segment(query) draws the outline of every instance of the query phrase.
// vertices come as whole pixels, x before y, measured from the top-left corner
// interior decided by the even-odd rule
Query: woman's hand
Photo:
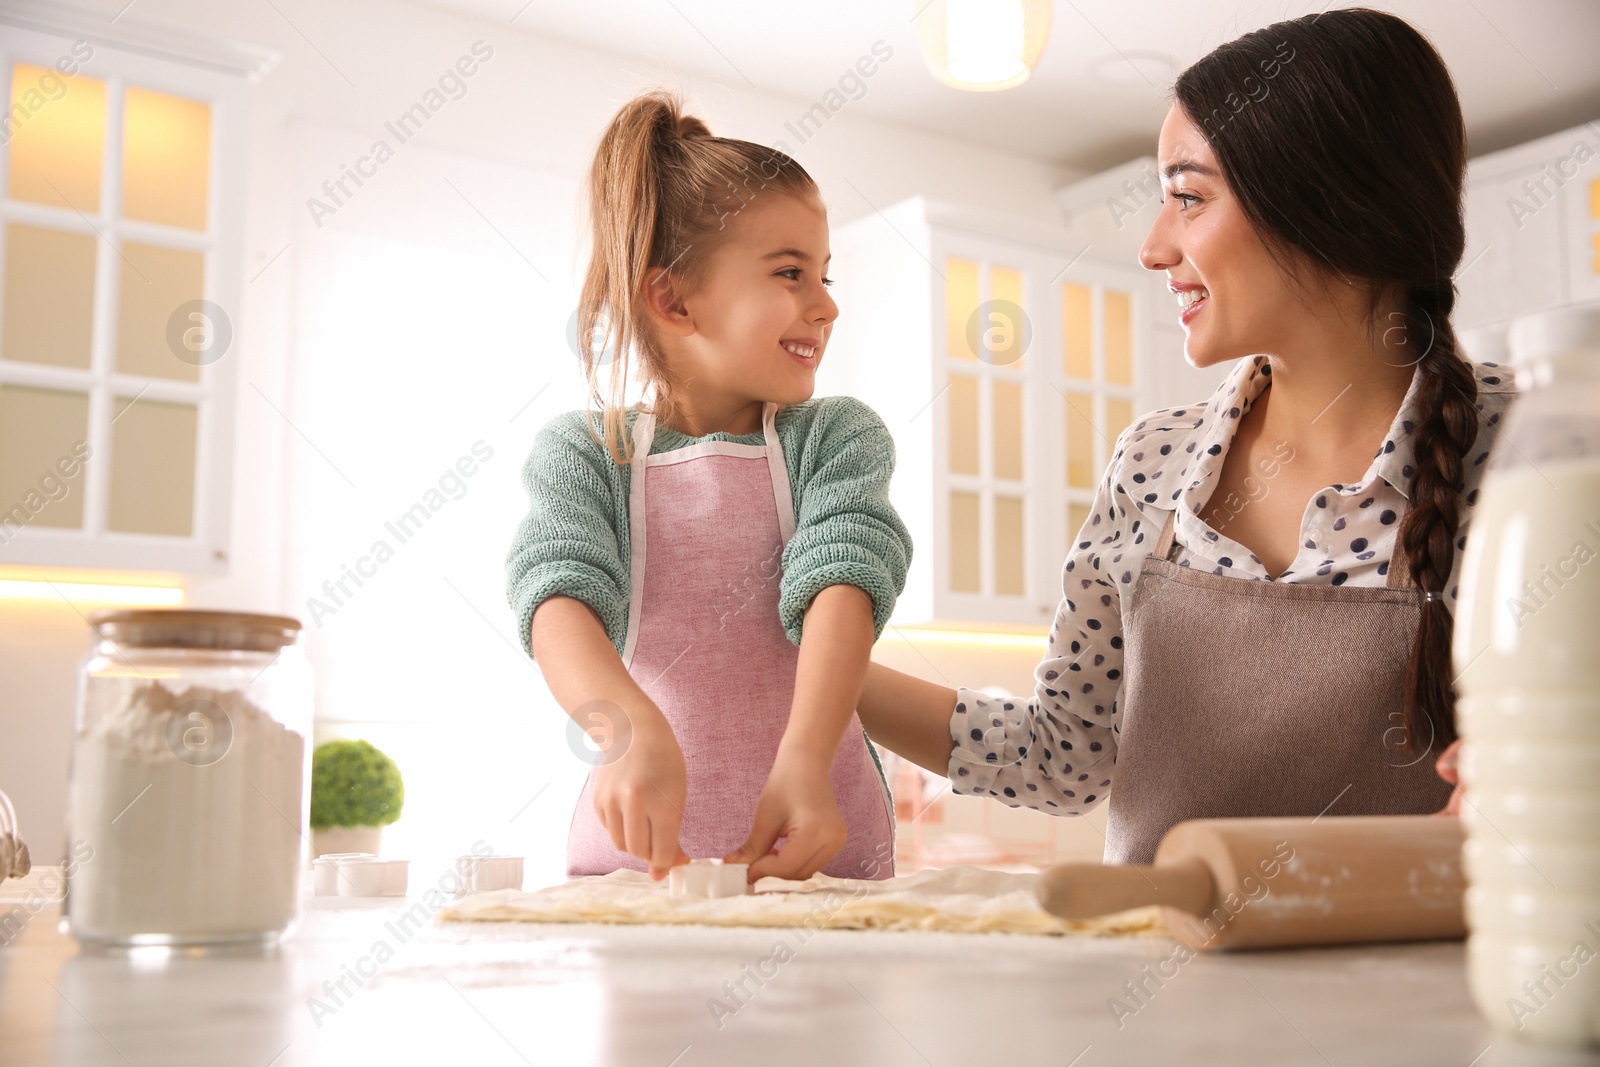
[[[831,759],[803,756],[788,756],[781,750],[757,803],[752,830],[743,846],[724,857],[724,862],[751,864],[749,882],[768,876],[804,880],[827,864],[845,843],[847,836],[846,822],[839,811],[831,783]],[[786,838],[782,850],[774,852],[772,847],[779,838]]]
[[[1464,797],[1464,790],[1459,781],[1458,762],[1462,741],[1458,739],[1450,744],[1441,755],[1436,765],[1437,772],[1442,779],[1456,785],[1445,807],[1434,814],[1459,816],[1461,803]]]
[[[626,750],[618,759],[602,763],[596,770],[593,802],[600,821],[610,835],[616,848],[649,862],[651,879],[664,879],[671,867],[690,861],[678,844],[686,796],[686,768],[680,747],[663,718],[659,724],[635,725]]]

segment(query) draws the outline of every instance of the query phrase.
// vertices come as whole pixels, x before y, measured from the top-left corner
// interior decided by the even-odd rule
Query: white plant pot
[[[331,853],[369,853],[375,856],[379,855],[382,827],[330,827],[325,829],[312,829],[312,841],[314,857]]]

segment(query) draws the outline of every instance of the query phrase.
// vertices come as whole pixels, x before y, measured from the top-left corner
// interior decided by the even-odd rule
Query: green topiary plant
[[[336,827],[380,827],[394,822],[400,817],[404,799],[403,781],[397,766],[386,754],[364,740],[335,740],[319,745],[313,753],[310,823],[313,829],[321,830]]]

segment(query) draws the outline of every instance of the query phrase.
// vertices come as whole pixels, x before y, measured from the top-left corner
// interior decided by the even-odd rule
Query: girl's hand
[[[781,750],[758,801],[750,835],[742,847],[724,857],[724,862],[752,864],[748,879],[752,882],[766,876],[803,880],[818,872],[840,849],[847,839],[847,825],[837,806],[831,783],[831,752],[828,759],[788,756]],[[771,848],[780,837],[787,839],[781,851],[773,852]]]
[[[1436,765],[1437,772],[1442,779],[1456,785],[1445,807],[1435,814],[1460,816],[1460,807],[1464,797],[1464,790],[1459,781],[1458,762],[1462,741],[1458,739],[1449,745],[1441,755]]]
[[[682,753],[670,728],[663,723],[644,727],[636,724],[626,752],[619,758],[597,768],[593,802],[600,821],[610,835],[616,848],[650,862],[650,878],[662,880],[672,867],[690,860],[678,845],[686,793],[686,770]]]

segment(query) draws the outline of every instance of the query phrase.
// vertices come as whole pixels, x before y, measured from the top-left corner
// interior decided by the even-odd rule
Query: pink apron
[[[687,793],[679,844],[691,858],[721,857],[746,842],[758,799],[785,731],[794,693],[799,651],[786,634],[778,616],[783,548],[796,529],[789,477],[775,427],[776,404],[767,403],[763,412],[764,446],[713,440],[650,456],[655,418],[640,412],[634,424],[630,485],[631,596],[623,663],[671,725],[687,765]],[[894,821],[888,787],[856,715],[852,715],[830,768],[834,795],[848,832],[847,842],[821,872],[838,877],[881,878],[892,876]],[[590,772],[569,828],[568,876],[603,874],[621,868],[647,871],[647,862],[616,849],[594,810],[594,771]]]

